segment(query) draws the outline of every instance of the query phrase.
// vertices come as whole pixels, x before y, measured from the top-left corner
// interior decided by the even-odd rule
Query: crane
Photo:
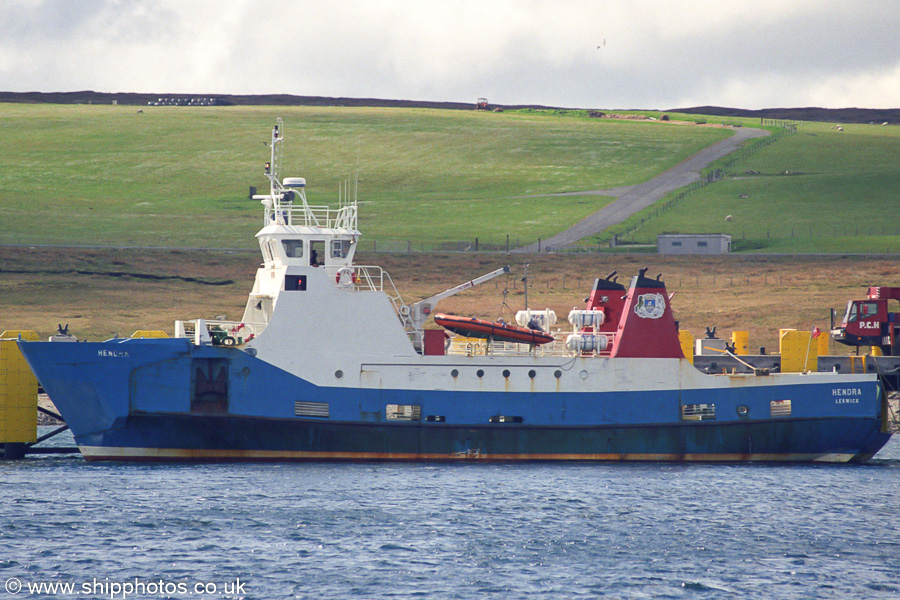
[[[510,268],[508,265],[501,268],[412,304],[400,306],[401,319],[407,327],[420,333],[425,322],[438,302],[446,298],[510,272]]]

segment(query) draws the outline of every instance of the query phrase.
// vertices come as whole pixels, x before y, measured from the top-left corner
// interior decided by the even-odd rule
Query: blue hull
[[[882,431],[883,406],[878,382],[861,379],[853,402],[835,401],[831,383],[618,392],[500,392],[319,387],[236,349],[194,345],[182,339],[65,344],[20,342],[21,349],[73,432],[86,458],[97,460],[370,460],[441,461],[474,460],[514,461],[559,460],[780,461],[863,461],[874,455],[891,437]],[[715,420],[684,421],[682,405],[716,404]],[[770,402],[789,394],[794,406],[791,417],[769,418]],[[421,412],[409,420],[390,420],[385,405],[413,405]]]

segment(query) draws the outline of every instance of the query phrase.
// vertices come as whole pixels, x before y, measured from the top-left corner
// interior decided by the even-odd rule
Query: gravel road
[[[735,128],[733,136],[705,148],[669,170],[646,182],[630,186],[601,190],[555,194],[550,196],[573,196],[598,195],[617,196],[616,200],[562,232],[543,241],[539,250],[545,252],[572,246],[585,237],[596,234],[624,221],[630,216],[655,203],[667,193],[687,186],[700,179],[699,171],[710,163],[739,149],[747,139],[769,135],[768,131],[752,128]],[[522,253],[535,253],[539,251],[537,243],[515,250]]]

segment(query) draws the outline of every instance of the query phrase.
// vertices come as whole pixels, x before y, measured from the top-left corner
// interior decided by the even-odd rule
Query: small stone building
[[[668,234],[657,236],[658,254],[724,254],[731,252],[731,236],[726,234]]]

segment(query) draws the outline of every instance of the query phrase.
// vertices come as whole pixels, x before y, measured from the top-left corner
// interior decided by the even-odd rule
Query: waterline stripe
[[[277,451],[263,450],[145,448],[130,447],[81,446],[80,450],[87,460],[135,460],[168,461],[172,460],[255,461],[484,461],[510,462],[517,461],[654,461],[677,462],[817,462],[844,463],[850,461],[856,455],[847,453],[816,454],[812,453],[754,454],[724,453],[720,454],[707,453],[687,454],[662,453],[656,454],[625,454],[603,453],[579,454],[564,453],[556,454],[486,454],[477,452],[441,454],[417,453]]]

